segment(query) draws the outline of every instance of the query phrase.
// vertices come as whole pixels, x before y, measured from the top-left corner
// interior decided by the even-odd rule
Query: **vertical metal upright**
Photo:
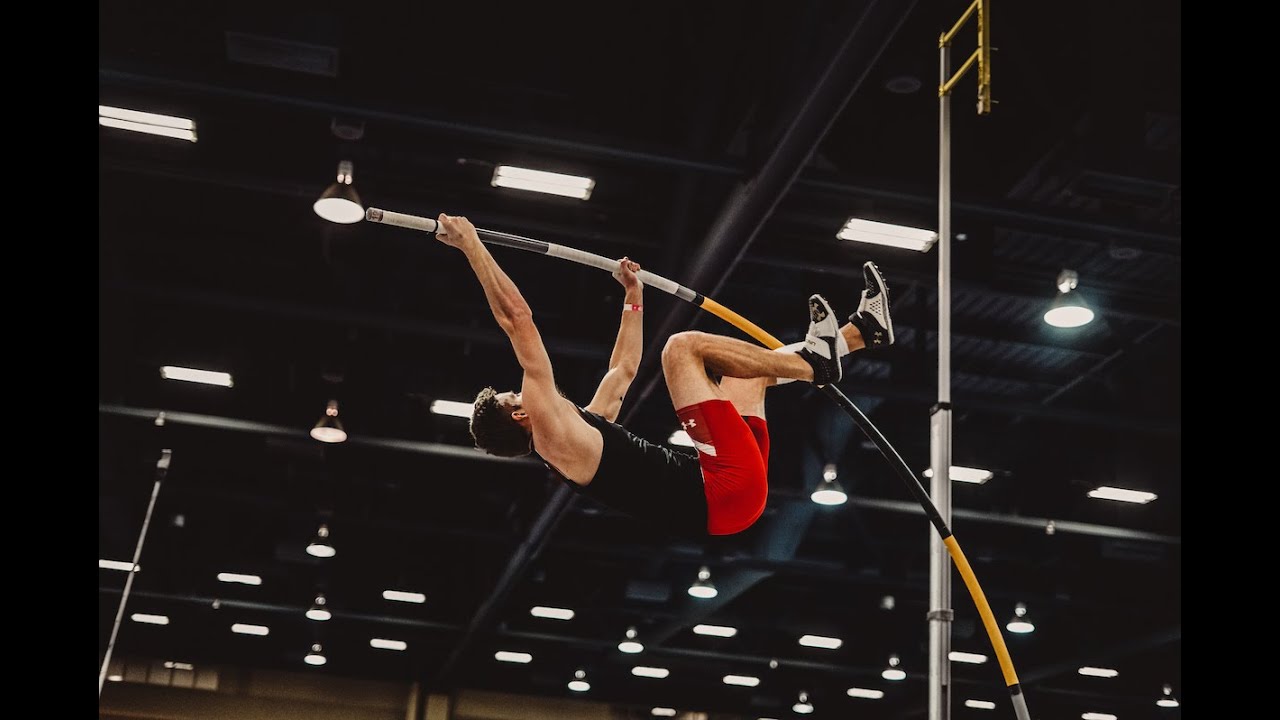
[[[942,93],[939,99],[939,118],[938,313],[937,353],[938,357],[938,400],[931,410],[930,427],[930,463],[933,475],[930,488],[931,498],[943,521],[950,527],[952,517],[950,477],[952,428],[951,423],[950,329],[951,313],[951,202],[950,93]],[[952,607],[951,560],[940,536],[931,529],[929,534],[930,594],[928,618],[929,626],[929,720],[949,720],[951,677],[949,657],[954,611]],[[944,84],[950,73],[950,43],[942,43],[940,47],[940,84]]]
[[[939,136],[938,221],[938,400],[931,410],[930,429],[931,498],[944,524],[950,527],[952,515],[950,468],[952,461],[951,348],[951,244],[953,235],[951,225],[951,89],[976,61],[978,65],[978,114],[990,113],[990,53],[987,0],[973,0],[956,24],[939,38]],[[952,604],[951,559],[943,538],[930,532],[929,667],[929,720],[949,720],[951,705],[951,667],[949,659],[954,611]],[[978,17],[978,47],[955,75],[951,75],[951,41],[976,10]]]

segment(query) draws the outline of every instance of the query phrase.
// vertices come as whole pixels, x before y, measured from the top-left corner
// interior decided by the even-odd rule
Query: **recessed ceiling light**
[[[389,601],[405,602],[412,603],[425,603],[425,595],[421,593],[395,590],[385,590],[382,594],[383,598]]]
[[[846,694],[851,697],[867,699],[879,699],[883,698],[884,692],[877,689],[869,689],[852,687],[847,689]]]
[[[166,379],[227,387],[233,387],[232,377],[229,373],[174,366],[162,366],[160,370],[162,377]]]
[[[374,648],[399,651],[403,651],[407,649],[407,643],[403,641],[379,638],[372,638],[369,645]]]
[[[829,637],[814,635],[803,635],[798,641],[801,646],[829,649],[839,649],[842,645],[842,640],[838,638]]]
[[[262,581],[261,577],[256,575],[221,572],[217,574],[217,579],[222,582],[243,584],[256,586],[261,585]]]
[[[137,613],[131,614],[131,619],[135,622],[147,624],[165,625],[169,624],[169,618],[164,615]]]
[[[698,624],[693,629],[693,633],[702,635],[729,638],[737,635],[737,629],[732,627],[703,624]]]
[[[1156,494],[1148,492],[1131,490],[1106,486],[1102,486],[1087,493],[1090,498],[1102,499],[1141,504],[1146,504],[1157,498]]]
[[[562,608],[543,606],[536,606],[530,609],[530,614],[535,617],[560,620],[571,620],[575,614],[573,610]]]

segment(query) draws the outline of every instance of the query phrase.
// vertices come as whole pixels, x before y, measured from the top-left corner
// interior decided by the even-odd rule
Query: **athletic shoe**
[[[862,293],[858,311],[849,317],[849,321],[860,331],[867,349],[883,349],[894,343],[894,334],[890,315],[887,285],[875,264],[868,260],[863,267],[866,288]]]
[[[838,348],[839,328],[838,321],[826,300],[821,295],[813,294],[809,300],[810,325],[805,340],[805,345],[798,354],[812,366],[814,377],[813,384],[820,386],[839,381],[843,375]]]

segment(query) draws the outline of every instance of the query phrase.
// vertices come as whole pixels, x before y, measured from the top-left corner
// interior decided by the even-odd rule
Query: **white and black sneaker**
[[[862,292],[861,299],[857,312],[850,316],[849,321],[861,332],[866,348],[874,350],[886,348],[894,343],[894,336],[889,306],[888,287],[874,262],[868,261],[863,266],[863,270],[866,289]]]
[[[840,334],[838,321],[826,300],[821,295],[813,294],[809,299],[810,324],[804,343],[798,354],[809,363],[813,370],[815,385],[821,386],[840,381],[842,375],[842,367],[840,361],[839,344]]]

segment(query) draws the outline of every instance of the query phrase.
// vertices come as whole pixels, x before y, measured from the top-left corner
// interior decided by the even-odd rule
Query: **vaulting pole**
[[[1020,720],[1030,720],[1007,648],[984,594],[969,563],[947,524],[910,468],[879,430],[834,384],[828,384],[821,389],[849,414],[894,468],[935,528],[943,545],[950,554],[976,605],[998,659]],[[717,316],[746,333],[771,350],[781,347],[783,343],[758,326],[712,299],[652,272],[642,270],[636,275],[644,284],[675,296]],[[489,244],[519,249],[566,260],[611,272],[617,269],[617,260],[556,244],[502,232],[476,228],[479,239]],[[369,207],[365,215],[368,221],[432,233],[436,232],[438,224],[435,219]]]

